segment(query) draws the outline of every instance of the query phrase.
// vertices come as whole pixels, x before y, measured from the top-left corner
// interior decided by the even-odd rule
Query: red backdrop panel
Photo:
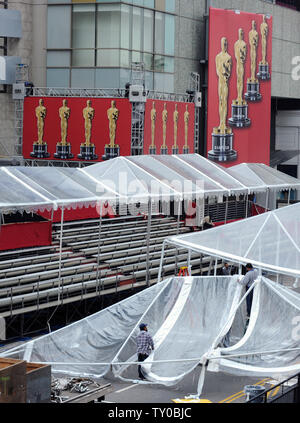
[[[130,155],[131,151],[131,105],[128,99],[91,98],[91,105],[95,111],[94,118],[92,122],[91,141],[95,146],[98,157],[97,161],[101,161],[104,153],[105,144],[109,144],[109,122],[107,116],[107,111],[111,106],[111,101],[115,100],[119,115],[117,122],[115,143],[120,146],[120,155]],[[49,160],[55,160],[56,145],[61,139],[61,131],[60,124],[59,109],[62,105],[63,97],[25,97],[24,106],[23,145],[23,154],[24,158],[31,158],[30,154],[33,150],[33,142],[37,141],[38,137],[37,132],[37,120],[35,114],[35,109],[38,105],[40,98],[42,98],[47,111],[46,117],[44,123],[44,133],[43,140],[48,144]],[[68,160],[79,160],[77,156],[80,152],[80,145],[85,142],[85,131],[83,114],[82,110],[86,107],[88,98],[73,98],[67,98],[67,105],[70,109],[70,117],[68,121],[67,141],[71,143],[73,158]]]
[[[185,143],[185,132],[184,115],[187,106],[189,114],[188,129],[188,141],[189,153],[194,153],[194,129],[195,107],[194,103],[177,102],[171,101],[154,100],[148,99],[146,103],[145,114],[144,141],[144,154],[149,154],[149,148],[151,144],[151,110],[153,107],[153,102],[156,111],[155,132],[155,138],[156,154],[160,154],[160,148],[163,143],[163,126],[162,113],[164,109],[164,104],[166,104],[166,109],[168,113],[167,117],[166,134],[166,144],[168,148],[168,154],[172,154],[172,148],[174,144],[174,125],[173,116],[175,109],[175,104],[177,104],[178,118],[177,141],[179,149],[179,154],[183,154],[183,147]]]
[[[20,248],[40,246],[47,246],[52,244],[52,222],[28,222],[24,223],[19,223],[5,224],[1,226],[0,237],[0,250],[6,250]]]
[[[262,59],[262,52],[260,26],[263,20],[263,15],[243,12],[236,13],[235,11],[210,8],[209,21],[209,51],[208,74],[208,106],[207,129],[207,153],[212,147],[212,136],[213,128],[219,126],[219,111],[218,78],[216,71],[215,59],[217,55],[221,50],[221,38],[226,36],[228,43],[228,52],[232,58],[233,65],[229,82],[227,125],[228,127],[228,120],[231,116],[231,102],[237,98],[237,87],[236,64],[234,49],[234,45],[238,38],[238,32],[241,27],[244,31],[244,40],[247,45],[247,52],[244,77],[244,95],[247,90],[247,78],[249,78],[251,73],[250,66],[251,68],[249,37],[249,33],[252,27],[252,20],[256,21],[256,29],[259,35],[259,41],[257,51],[257,73],[259,61]],[[251,120],[251,125],[247,128],[231,128],[234,134],[233,141],[233,149],[238,152],[236,161],[219,162],[226,167],[238,164],[244,162],[260,162],[269,165],[270,149],[271,90],[271,79],[265,81],[260,81],[260,92],[262,95],[262,100],[256,103],[248,101],[248,116]],[[267,20],[269,31],[267,42],[267,61],[269,64],[269,69],[271,74],[272,56],[272,17]]]

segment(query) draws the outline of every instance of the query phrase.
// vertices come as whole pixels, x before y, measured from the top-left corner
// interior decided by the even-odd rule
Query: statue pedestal
[[[179,154],[179,150],[178,146],[172,146],[172,154]]]
[[[84,144],[81,144],[80,149],[80,154],[77,155],[78,158],[84,160],[95,160],[99,157],[95,154],[95,146],[92,144],[88,146]]]
[[[251,121],[248,117],[248,107],[247,103],[243,104],[244,105],[239,105],[234,102],[233,104],[232,102],[232,116],[228,121],[230,126],[236,127],[239,128],[245,128],[250,126],[251,125]]]
[[[160,150],[160,154],[163,155],[167,155],[168,153],[168,147],[164,147],[162,146]]]
[[[259,63],[259,70],[257,74],[257,77],[261,80],[269,80],[271,76],[270,77],[269,69],[269,65],[268,63],[264,64]]]
[[[149,149],[149,154],[152,155],[156,155],[156,147],[154,146],[150,146]]]
[[[254,81],[248,80],[247,83],[247,91],[245,94],[245,99],[248,101],[252,102],[256,102],[261,101],[262,97],[262,96],[259,91],[259,83],[258,81]]]
[[[120,148],[117,144],[115,147],[111,147],[107,145],[104,150],[104,154],[102,158],[105,160],[111,159],[116,157],[120,156]]]
[[[188,146],[184,146],[183,149],[183,154],[189,154],[189,147]]]
[[[74,157],[72,153],[71,152],[71,146],[69,143],[65,145],[63,145],[60,143],[59,142],[56,146],[56,153],[54,153],[54,157],[56,158],[65,159],[73,158]]]
[[[237,152],[232,148],[233,142],[233,132],[228,132],[224,133],[216,132],[220,130],[216,128],[212,134],[212,149],[208,153],[208,159],[221,162],[233,161],[237,159]]]
[[[33,150],[30,154],[31,157],[38,158],[49,158],[50,156],[50,155],[47,151],[47,144],[45,143],[41,144],[35,143],[33,145]]]

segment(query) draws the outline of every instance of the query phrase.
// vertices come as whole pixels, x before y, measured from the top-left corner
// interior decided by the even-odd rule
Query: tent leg
[[[225,216],[224,222],[226,225],[227,221],[228,207],[228,195],[226,198]]]
[[[178,202],[177,217],[176,235],[180,234],[179,233],[180,215],[180,208],[181,204],[179,200]],[[175,272],[177,276],[178,273],[178,248],[176,245],[175,267]]]
[[[266,203],[265,208],[267,212],[268,210],[269,196],[269,188],[267,189],[266,198]]]
[[[217,274],[217,265],[218,261],[216,257],[215,261],[214,272],[214,276],[218,275]]]
[[[151,201],[149,198],[148,207],[148,211],[147,230],[147,249],[146,268],[146,283],[149,288],[150,282],[149,265],[149,261],[150,243],[150,238],[151,224],[152,210],[152,206]]]
[[[58,300],[60,300],[60,295],[61,281],[61,277],[62,259],[62,246],[63,232],[64,214],[64,207],[62,207],[61,212],[61,221],[60,238],[60,249],[59,266],[59,285]]]
[[[189,276],[192,276],[191,267],[191,251],[189,248],[188,253],[188,272]]]
[[[249,217],[248,216],[248,195],[247,193],[246,199],[246,203],[245,218]]]
[[[100,204],[99,220],[98,239],[97,261],[96,283],[96,294],[99,294],[99,275],[100,277],[100,284],[101,282],[101,276],[99,268],[100,264],[100,243],[101,239],[102,221],[102,201]]]
[[[290,199],[291,189],[289,189],[288,192],[288,204],[287,202],[288,206],[290,203]]]
[[[161,256],[160,263],[159,271],[158,276],[157,282],[159,283],[161,280],[162,269],[164,256],[165,245],[165,241],[163,241]]]

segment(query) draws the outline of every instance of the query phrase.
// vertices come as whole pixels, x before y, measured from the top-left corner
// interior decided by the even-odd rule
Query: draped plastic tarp
[[[227,169],[228,173],[245,185],[255,187],[254,192],[263,191],[267,188],[276,191],[292,189],[300,189],[300,180],[288,175],[262,163],[242,163],[231,167]]]
[[[255,376],[270,376],[294,374],[300,371],[300,294],[263,277],[255,288],[253,302],[249,324],[244,336],[241,340],[234,345],[228,348],[221,348],[215,351],[214,355],[219,358],[211,360],[215,371],[217,370],[227,372],[231,374]]]
[[[263,277],[258,278],[255,285],[253,303],[248,328],[245,322],[245,295],[242,287],[237,281],[238,275],[231,276],[170,278],[95,314],[54,332],[3,352],[2,356],[27,360],[33,362],[50,363],[54,375],[61,376],[84,376],[97,378],[113,374],[122,380],[133,381],[137,380],[137,365],[141,364],[149,383],[157,383],[165,385],[175,385],[186,375],[194,370],[198,364],[208,364],[208,371],[222,371],[238,375],[263,375],[268,376],[283,375],[300,370],[300,334],[299,327],[300,295]],[[147,323],[149,332],[154,340],[155,349],[143,363],[137,363],[136,340],[141,322]],[[202,366],[201,379],[207,366]]]
[[[269,271],[282,273],[297,277],[300,276],[300,203],[285,207],[240,221],[227,224],[204,231],[167,238],[166,242],[195,251],[239,263],[245,264],[249,262],[256,266]]]

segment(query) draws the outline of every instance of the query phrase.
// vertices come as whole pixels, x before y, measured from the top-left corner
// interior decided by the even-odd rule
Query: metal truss
[[[95,89],[73,88],[63,88],[37,87],[33,87],[31,96],[38,97],[94,97],[111,98],[109,97],[117,98],[121,98],[125,97],[125,89]]]

